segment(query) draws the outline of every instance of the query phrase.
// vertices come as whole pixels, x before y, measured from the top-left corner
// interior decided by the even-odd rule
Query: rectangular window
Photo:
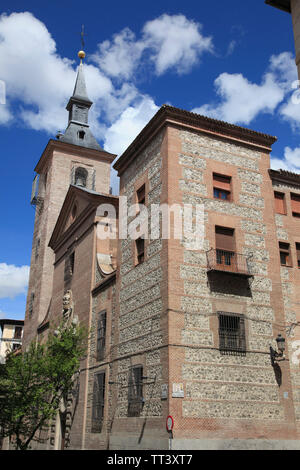
[[[135,366],[130,369],[129,374],[128,400],[128,417],[135,417],[140,416],[143,406],[143,387],[142,383],[143,371],[143,366]]]
[[[100,433],[102,430],[104,415],[104,410],[105,388],[105,371],[94,375],[93,393],[92,416],[92,423],[91,432]]]
[[[145,243],[145,242],[144,238],[140,238],[136,240],[136,250],[137,264],[140,264],[144,262]]]
[[[29,307],[28,312],[29,310],[29,316],[31,319],[33,312],[33,307],[35,295],[34,293],[31,293],[30,298]]]
[[[292,215],[296,217],[300,217],[300,196],[299,194],[295,194],[291,193],[291,203]]]
[[[285,194],[283,193],[278,192],[274,192],[275,204],[275,211],[276,213],[286,215],[286,209],[285,198]]]
[[[290,245],[289,243],[279,242],[280,260],[281,265],[286,266],[292,266],[291,260],[290,249]]]
[[[97,360],[98,362],[104,359],[105,355],[106,325],[106,312],[101,312],[99,315],[98,323],[97,328]]]
[[[137,200],[138,204],[146,205],[145,204],[145,184],[143,184],[137,191]]]
[[[235,260],[235,246],[234,229],[216,226],[215,228],[216,246],[216,256],[217,264],[222,266],[227,269],[234,266]]]
[[[213,174],[213,192],[214,198],[230,201],[231,199],[231,177],[214,173]]]
[[[218,312],[219,326],[219,348],[222,354],[246,354],[246,349],[245,324],[243,316],[231,313]]]
[[[23,331],[22,327],[18,326],[16,326],[15,329],[14,334],[14,338],[12,339],[21,339],[22,337],[22,329]]]
[[[297,259],[297,265],[299,269],[300,267],[300,243],[296,243],[296,247]]]

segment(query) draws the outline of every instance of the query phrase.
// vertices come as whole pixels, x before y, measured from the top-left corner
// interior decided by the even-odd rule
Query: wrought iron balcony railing
[[[219,271],[226,272],[239,275],[246,277],[252,277],[248,263],[248,257],[244,255],[235,252],[217,249],[211,249],[206,252],[207,256],[207,261],[208,271]]]

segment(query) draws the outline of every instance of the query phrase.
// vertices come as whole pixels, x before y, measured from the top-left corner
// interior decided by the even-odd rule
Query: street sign
[[[174,425],[174,421],[173,417],[169,415],[167,418],[166,423],[166,427],[168,431],[172,431]]]

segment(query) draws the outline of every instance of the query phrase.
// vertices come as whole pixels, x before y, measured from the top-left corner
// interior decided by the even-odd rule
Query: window
[[[246,352],[245,324],[243,316],[237,314],[221,312],[218,312],[219,326],[219,348],[222,354],[228,354],[245,354]]]
[[[281,265],[286,266],[292,266],[291,261],[290,249],[290,245],[289,243],[279,242],[280,260]]]
[[[140,189],[137,192],[137,200],[138,204],[145,205],[145,185],[146,184],[142,185]]]
[[[35,260],[36,262],[39,256],[40,246],[40,239],[39,237],[36,241],[35,250]]]
[[[276,213],[286,215],[286,209],[285,198],[285,194],[283,193],[278,192],[274,192],[275,204],[275,211]]]
[[[85,132],[83,131],[79,131],[78,134],[79,139],[82,140],[83,140],[85,136]]]
[[[297,265],[299,269],[300,267],[300,243],[296,243],[296,247],[297,259]]]
[[[136,250],[137,264],[140,264],[144,262],[145,243],[145,239],[143,238],[139,238],[135,241],[136,245]]]
[[[300,196],[299,194],[295,194],[291,193],[291,203],[292,215],[296,217],[300,217]]]
[[[97,328],[97,361],[100,361],[104,359],[105,353],[105,349],[106,329],[106,312],[101,312],[99,315],[98,323]]]
[[[215,226],[216,250],[216,256],[217,264],[221,265],[225,268],[234,264],[235,256],[235,248],[234,229],[230,228]]]
[[[94,375],[93,393],[92,416],[92,421],[91,432],[100,433],[102,430],[104,415],[105,393],[105,371]]]
[[[33,306],[35,295],[34,293],[31,293],[30,297],[29,308],[28,307],[29,316],[31,319],[33,312]]]
[[[14,338],[12,339],[21,339],[22,337],[22,327],[18,326],[16,326],[15,329],[14,334]]]
[[[88,171],[85,168],[79,167],[75,169],[75,184],[76,186],[85,187],[87,186]]]
[[[217,174],[213,172],[213,194],[214,198],[219,199],[230,201],[231,199],[231,177]]]
[[[142,383],[143,371],[143,366],[135,366],[130,369],[129,374],[128,402],[128,417],[135,417],[140,416],[143,406],[143,387]]]

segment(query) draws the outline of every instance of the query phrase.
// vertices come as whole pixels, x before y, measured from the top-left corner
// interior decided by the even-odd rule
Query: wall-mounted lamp
[[[285,349],[285,338],[282,337],[279,333],[276,339],[278,352],[273,349],[271,345],[270,348],[270,352],[271,362],[272,366],[274,366],[276,362],[284,360],[283,354]]]

